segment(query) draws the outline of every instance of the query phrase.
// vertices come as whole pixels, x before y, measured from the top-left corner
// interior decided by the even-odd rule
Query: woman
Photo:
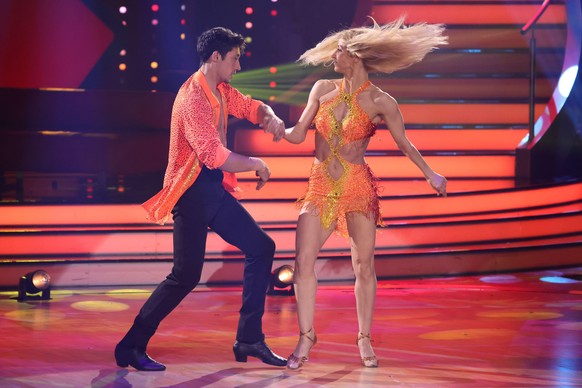
[[[299,201],[301,208],[297,226],[295,271],[294,278],[300,334],[297,345],[287,362],[287,368],[298,369],[307,361],[309,351],[317,340],[313,326],[317,281],[314,268],[319,251],[334,230],[350,238],[353,269],[355,273],[355,293],[359,331],[356,342],[359,349],[362,365],[366,367],[378,367],[378,361],[372,348],[370,334],[377,284],[374,266],[374,254],[376,226],[382,224],[376,179],[364,159],[367,146],[378,125],[384,120],[400,150],[418,167],[437,194],[446,196],[446,178],[432,170],[405,134],[403,119],[396,100],[369,81],[369,72],[390,73],[414,64],[439,45],[446,44],[447,38],[441,35],[444,29],[441,25],[419,24],[403,27],[404,18],[390,24],[348,29],[332,34],[302,55],[299,60],[304,64],[315,65],[332,63],[335,71],[343,75],[342,79],[320,80],[315,83],[310,93],[306,107],[296,125],[285,130],[285,139],[292,143],[302,143],[312,122],[316,126],[315,157],[306,194]]]

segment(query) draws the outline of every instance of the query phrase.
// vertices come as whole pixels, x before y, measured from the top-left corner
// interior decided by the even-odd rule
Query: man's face
[[[218,64],[218,73],[221,82],[230,82],[232,78],[235,73],[241,70],[240,61],[240,47],[234,48],[225,55],[224,59],[219,59]]]

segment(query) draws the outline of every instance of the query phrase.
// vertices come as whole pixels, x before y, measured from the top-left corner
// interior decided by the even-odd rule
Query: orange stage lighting
[[[382,3],[374,6],[372,15],[378,23],[386,23],[397,19],[402,15],[406,15],[406,23],[414,23],[423,22],[434,23],[461,24],[477,25],[482,24],[507,24],[512,25],[516,24],[523,25],[539,10],[539,4],[508,4],[503,1],[496,4],[430,4],[424,3],[414,4]],[[561,24],[566,22],[566,10],[564,4],[555,4],[547,10],[538,22],[538,25],[549,24]]]

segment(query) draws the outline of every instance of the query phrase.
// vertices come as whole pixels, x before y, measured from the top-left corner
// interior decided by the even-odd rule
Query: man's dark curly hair
[[[207,61],[214,51],[218,51],[222,59],[224,59],[225,55],[234,48],[239,47],[242,53],[245,47],[245,42],[243,36],[228,29],[223,27],[215,27],[202,33],[199,37],[197,43],[197,51],[201,61],[201,65]]]

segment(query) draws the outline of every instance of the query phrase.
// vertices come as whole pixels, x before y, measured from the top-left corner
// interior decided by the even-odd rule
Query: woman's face
[[[333,63],[335,72],[344,73],[349,70],[352,69],[354,61],[354,56],[349,53],[346,48],[345,41],[339,39],[338,46],[336,50],[332,55]]]

